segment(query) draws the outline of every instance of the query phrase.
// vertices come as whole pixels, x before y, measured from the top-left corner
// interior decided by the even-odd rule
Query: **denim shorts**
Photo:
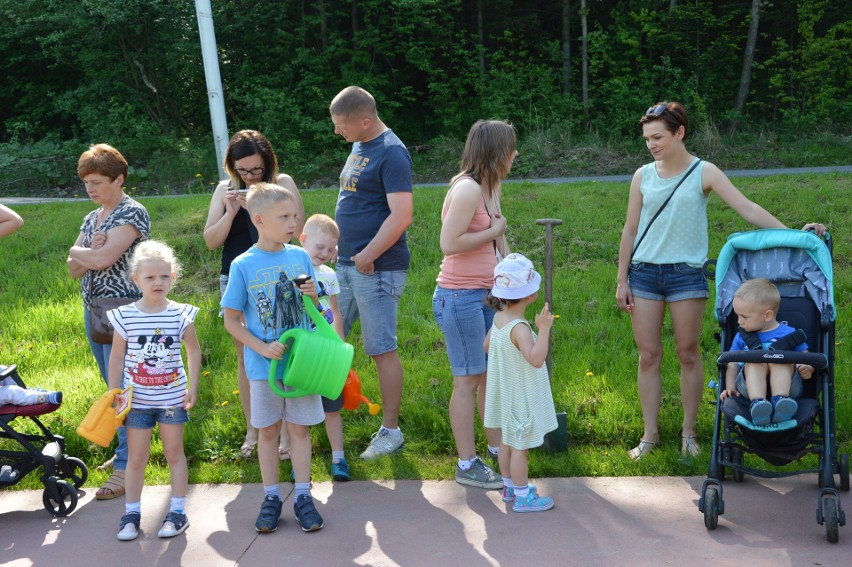
[[[487,354],[483,345],[485,337],[492,324],[495,311],[483,301],[489,290],[485,289],[448,289],[437,286],[433,296],[433,314],[443,334],[453,376],[471,376],[486,372]]]
[[[337,275],[341,290],[337,299],[344,326],[344,336],[348,334],[355,321],[360,319],[363,344],[365,353],[371,357],[397,350],[397,326],[398,308],[401,294],[406,281],[407,271],[382,271],[366,274],[359,272],[354,265],[337,264]]]
[[[220,298],[223,297],[229,281],[229,275],[220,274],[219,278]],[[221,319],[224,315],[224,309],[220,304],[219,316]]]
[[[156,423],[165,424],[183,424],[189,422],[189,416],[187,411],[181,407],[165,407],[163,408],[137,409],[132,409],[126,414],[124,422],[125,427],[133,429],[152,429]]]
[[[709,297],[709,287],[703,268],[696,268],[684,263],[670,264],[654,264],[641,262],[631,264],[628,275],[628,281],[633,295],[643,299],[672,302],[690,299],[705,299]]]

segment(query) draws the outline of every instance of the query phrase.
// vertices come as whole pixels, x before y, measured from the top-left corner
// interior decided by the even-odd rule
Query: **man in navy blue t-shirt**
[[[383,424],[360,457],[370,459],[398,451],[405,443],[398,426],[403,384],[403,369],[399,358],[396,333],[398,307],[410,260],[405,231],[412,221],[413,207],[412,182],[412,160],[404,144],[378,117],[374,97],[361,87],[350,86],[339,93],[329,106],[336,133],[354,145],[340,176],[340,187],[335,216],[339,229],[337,274],[341,290],[338,300],[346,334],[360,317],[364,350],[376,363],[383,406]]]

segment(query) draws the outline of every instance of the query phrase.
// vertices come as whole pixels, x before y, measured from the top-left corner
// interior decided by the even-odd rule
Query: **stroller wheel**
[[[43,503],[46,510],[55,516],[60,517],[66,516],[72,512],[76,507],[78,500],[77,490],[71,484],[64,480],[58,480],[50,479],[43,494]],[[51,487],[58,495],[58,497],[51,495]]]
[[[719,496],[717,488],[713,486],[707,486],[704,493],[704,519],[705,525],[708,530],[712,530],[716,529],[718,523],[719,507]]]
[[[823,504],[823,513],[826,530],[826,536],[829,543],[837,543],[839,538],[838,527],[839,526],[837,510],[837,503],[834,497],[829,497],[824,499]]]
[[[59,474],[62,479],[66,479],[71,482],[75,488],[79,488],[84,485],[88,477],[88,471],[87,467],[83,461],[74,457],[66,457],[59,463]]]

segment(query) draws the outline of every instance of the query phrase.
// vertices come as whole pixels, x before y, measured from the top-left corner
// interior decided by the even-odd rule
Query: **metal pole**
[[[218,176],[221,181],[226,177],[223,168],[223,164],[229,138],[223,96],[223,92],[216,43],[212,9],[210,0],[196,0],[195,2],[205,75],[209,101],[209,106],[217,160]]]
[[[553,262],[552,239],[552,226],[561,225],[563,221],[560,219],[546,218],[536,220],[536,224],[545,226],[545,234],[546,238],[545,245],[545,300],[549,306],[552,313],[554,309],[552,298],[552,278]],[[549,374],[552,374],[552,361],[551,352],[553,333],[551,333],[546,362]]]

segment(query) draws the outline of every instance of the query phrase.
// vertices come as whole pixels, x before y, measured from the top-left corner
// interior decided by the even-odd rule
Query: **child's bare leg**
[[[277,485],[279,480],[278,474],[279,462],[277,446],[281,428],[281,421],[277,421],[269,426],[258,429],[258,459],[260,467],[263,485],[268,486]]]
[[[161,424],[159,426],[164,455],[168,463],[170,472],[172,497],[185,497],[187,492],[188,476],[188,470],[183,441],[183,424]]]
[[[498,454],[498,463],[501,475],[505,478],[511,478],[510,462],[512,449],[501,441],[499,446],[500,448]],[[502,440],[502,429],[495,429],[499,432]]]
[[[286,421],[282,421],[280,433],[279,448],[279,458],[282,460],[286,460],[290,458],[290,440],[288,431]]]
[[[529,484],[527,451],[525,450],[512,449],[511,451],[510,468],[512,480],[515,487],[525,487]],[[500,454],[503,452],[503,446],[501,446]]]
[[[139,502],[144,484],[144,472],[149,458],[152,429],[127,428],[128,460],[125,475],[125,490],[126,502],[131,503]]]
[[[792,364],[773,364],[769,366],[770,378],[770,388],[772,396],[789,396],[791,387],[794,368]]]
[[[342,419],[340,411],[333,412],[325,412],[325,426],[327,435],[333,452],[340,452],[344,451],[344,439]]]
[[[743,369],[746,382],[746,387],[748,395],[751,400],[764,399],[767,397],[767,387],[766,378],[768,371],[768,365],[760,363],[746,363]]]
[[[311,444],[308,426],[295,424],[290,422],[286,422],[290,439],[291,446],[290,448],[292,464],[296,483],[310,483]]]

